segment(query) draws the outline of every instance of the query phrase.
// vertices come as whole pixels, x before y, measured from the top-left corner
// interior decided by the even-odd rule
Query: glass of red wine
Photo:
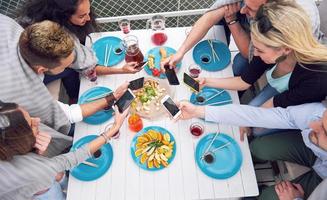
[[[141,66],[144,59],[144,57],[140,49],[139,48],[138,39],[137,37],[133,35],[128,35],[130,36],[125,37],[122,42],[122,46],[124,47],[126,53],[125,56],[125,61],[128,62],[136,62],[140,64],[136,67],[143,67]]]
[[[193,78],[198,78],[201,72],[201,68],[199,66],[195,64],[191,64],[188,69],[189,73],[189,75]]]
[[[164,44],[167,40],[168,38],[165,32],[165,17],[161,15],[154,15],[152,18],[147,21],[147,29],[151,28],[153,32],[151,38],[152,42],[156,45],[160,46]]]
[[[128,34],[130,31],[130,21],[126,19],[123,19],[119,21],[118,24],[121,30],[124,34]]]
[[[202,124],[198,122],[195,122],[191,124],[190,128],[190,132],[193,136],[197,137],[201,136],[204,132],[204,128],[203,124]]]

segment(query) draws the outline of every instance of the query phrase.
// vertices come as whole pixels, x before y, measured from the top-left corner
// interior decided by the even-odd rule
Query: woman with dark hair
[[[127,63],[121,68],[111,68],[104,66],[97,65],[97,60],[92,50],[84,46],[86,38],[89,34],[97,31],[97,26],[95,20],[95,15],[93,11],[89,0],[28,0],[27,2],[20,12],[18,19],[18,23],[24,27],[26,27],[31,24],[45,20],[50,20],[58,23],[70,31],[75,39],[75,51],[82,52],[75,55],[84,55],[85,66],[80,67],[84,69],[96,67],[96,73],[99,75],[117,74],[130,73],[135,73],[141,70],[143,68],[137,68],[138,63],[134,62]],[[44,83],[47,84],[57,79],[62,79],[64,85],[71,100],[76,100],[78,97],[80,80],[79,79],[79,74],[72,69],[68,68],[65,71],[58,75],[46,75],[44,79]],[[76,59],[81,59],[77,57]]]
[[[50,199],[63,200],[64,198],[59,183],[55,180],[62,179],[57,177],[64,171],[71,169],[90,157],[103,145],[108,142],[113,135],[118,132],[128,112],[129,108],[122,114],[116,110],[114,125],[108,131],[103,133],[97,138],[73,152],[59,155],[52,158],[48,158],[33,152],[35,146],[36,138],[38,134],[39,119],[32,117],[25,110],[14,103],[4,103],[0,101],[0,190],[0,200],[11,199]]]

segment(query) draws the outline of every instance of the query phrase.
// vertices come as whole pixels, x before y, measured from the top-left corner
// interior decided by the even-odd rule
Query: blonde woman
[[[314,102],[318,102],[326,98],[327,92],[327,73],[320,72],[321,68],[326,68],[327,56],[327,47],[321,45],[313,35],[309,18],[298,4],[292,1],[286,1],[283,3],[268,3],[260,7],[257,13],[256,20],[251,26],[251,37],[254,48],[254,57],[250,64],[250,67],[244,70],[241,76],[221,79],[213,78],[200,78],[200,85],[205,86],[235,90],[246,90],[263,75],[266,70],[268,70],[266,75],[268,82],[267,86],[272,88],[269,93],[259,94],[249,105],[268,107],[284,107],[306,103]]]

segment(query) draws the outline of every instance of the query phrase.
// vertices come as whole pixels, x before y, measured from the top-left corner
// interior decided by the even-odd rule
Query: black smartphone
[[[116,101],[115,106],[116,104],[120,113],[124,112],[124,110],[126,110],[134,99],[135,97],[135,96],[131,90],[129,89]]]
[[[188,86],[194,91],[199,92],[200,88],[199,83],[194,79],[187,74],[185,72],[183,78],[184,83]]]
[[[139,69],[139,68],[143,69],[148,63],[148,61],[146,61],[139,63],[135,68],[135,69]]]
[[[169,82],[170,85],[178,85],[180,84],[178,78],[174,69],[170,69],[169,65],[165,65],[164,67],[165,69],[165,73]]]
[[[162,104],[168,112],[169,112],[173,119],[177,119],[181,114],[181,111],[173,101],[170,96],[166,95],[166,96],[162,98],[161,102]]]
[[[130,83],[128,87],[129,88],[132,90],[137,90],[143,87],[144,83],[144,77],[138,79],[136,79],[132,81],[130,81]]]

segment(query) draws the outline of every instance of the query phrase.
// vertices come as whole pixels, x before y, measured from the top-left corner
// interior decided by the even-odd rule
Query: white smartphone
[[[173,119],[177,119],[181,114],[181,111],[173,101],[170,96],[166,95],[166,96],[162,98],[161,103],[170,114],[171,115]]]
[[[135,99],[135,94],[134,96],[133,92],[129,89],[116,101],[115,106],[116,104],[120,113],[124,112],[124,110],[126,110],[134,99]]]

